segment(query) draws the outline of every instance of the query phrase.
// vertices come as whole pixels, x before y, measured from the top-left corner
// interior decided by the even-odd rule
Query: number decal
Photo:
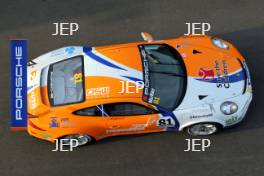
[[[174,127],[175,125],[175,121],[170,117],[160,117],[162,118],[158,119],[157,124],[158,127],[163,127],[161,128],[166,127]]]
[[[74,83],[76,84],[82,82],[82,73],[78,73],[74,74]]]

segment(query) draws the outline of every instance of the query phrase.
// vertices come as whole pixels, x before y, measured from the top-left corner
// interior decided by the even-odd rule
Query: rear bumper
[[[36,122],[37,120],[37,118],[35,118],[31,119],[33,118],[30,119],[29,117],[28,122],[27,131],[30,135],[35,137],[38,138],[52,142],[54,142],[54,137],[53,139],[52,134],[50,134],[48,130],[45,129],[38,126]],[[36,120],[33,120],[34,119]]]

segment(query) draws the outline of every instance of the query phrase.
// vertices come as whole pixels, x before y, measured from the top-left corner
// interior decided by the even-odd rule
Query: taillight
[[[35,116],[33,115],[28,113],[28,115],[27,113],[28,118],[37,118],[39,116]]]

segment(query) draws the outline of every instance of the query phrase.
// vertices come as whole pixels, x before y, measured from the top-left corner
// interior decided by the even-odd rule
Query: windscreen
[[[157,105],[166,109],[171,110],[175,109],[182,99],[185,93],[187,81],[185,66],[179,53],[172,47],[168,45],[164,44],[150,44],[148,45],[141,45],[140,48],[142,56],[143,61],[144,73],[144,81],[145,85],[144,90],[143,100],[155,105]]]
[[[48,77],[49,96],[50,102],[51,105],[55,106],[68,104],[82,102],[84,99],[84,85],[83,64],[83,60],[82,56],[78,56],[78,57],[71,58],[63,61],[58,62],[54,64],[50,65]]]

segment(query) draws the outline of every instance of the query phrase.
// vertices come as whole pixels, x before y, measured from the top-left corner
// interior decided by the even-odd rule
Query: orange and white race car
[[[30,135],[53,142],[57,139],[70,139],[77,139],[79,145],[83,145],[95,140],[99,140],[110,136],[169,131],[181,131],[185,128],[190,135],[209,135],[215,133],[220,129],[234,125],[241,121],[244,117],[252,99],[252,89],[249,72],[244,59],[234,46],[223,40],[204,35],[186,36],[174,39],[155,41],[149,33],[142,33],[144,42],[95,47],[79,47],[73,46],[61,48],[42,55],[30,62],[28,68],[28,123],[27,130]]]

